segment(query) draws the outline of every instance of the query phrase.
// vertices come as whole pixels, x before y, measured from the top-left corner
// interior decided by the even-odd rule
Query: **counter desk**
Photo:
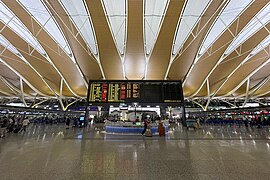
[[[115,122],[109,122],[109,121],[105,123],[105,128],[107,133],[111,133],[132,134],[139,134],[143,131],[144,127],[144,126],[142,122],[125,122],[121,121]],[[151,130],[153,134],[159,133],[158,132],[158,127],[157,123],[151,123]],[[165,133],[167,133],[169,128],[169,123],[167,122],[163,122],[163,126],[165,127]]]

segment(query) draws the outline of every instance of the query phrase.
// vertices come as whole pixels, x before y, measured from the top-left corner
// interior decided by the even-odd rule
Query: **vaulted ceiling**
[[[54,97],[58,98],[69,97],[85,98],[87,91],[87,81],[95,79],[162,80],[182,80],[185,98],[212,98],[234,97],[252,98],[269,97],[270,91],[270,0],[109,0],[0,0],[0,97]]]

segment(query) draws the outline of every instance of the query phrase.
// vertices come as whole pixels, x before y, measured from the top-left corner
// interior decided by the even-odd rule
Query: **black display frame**
[[[124,103],[128,105],[130,105],[135,102],[140,104],[142,106],[149,105],[172,106],[178,106],[182,107],[182,122],[184,127],[186,127],[186,119],[185,108],[183,90],[182,85],[182,81],[180,80],[89,80],[88,87],[86,103],[86,114],[85,114],[87,118],[88,114],[88,109],[89,105],[92,106],[108,106],[112,105],[116,106],[121,104]],[[164,84],[171,83],[175,83],[179,85],[179,88],[180,102],[136,102],[138,101],[130,102],[89,102],[91,86],[92,83],[156,83]]]
[[[87,98],[87,102],[91,104],[92,105],[102,106],[111,105],[115,105],[124,103],[128,105],[132,104],[133,102],[137,102],[141,104],[142,105],[153,105],[151,104],[160,105],[169,105],[176,106],[183,103],[184,101],[182,86],[182,83],[179,79],[178,81],[174,80],[89,80]],[[107,102],[102,102],[88,101],[90,100],[91,88],[91,84],[93,84],[96,83],[105,84],[103,83],[112,84],[117,84],[126,83],[136,84],[134,83],[143,84],[149,84],[147,83],[153,84],[157,84],[161,85],[166,84],[175,84],[179,86],[179,99],[174,101],[173,100],[169,102],[159,101],[161,102],[140,102],[139,100],[131,99],[131,101],[129,102],[125,101],[121,102],[111,102],[105,101]],[[161,95],[163,96],[164,94],[163,89]],[[160,99],[164,100],[164,96]]]

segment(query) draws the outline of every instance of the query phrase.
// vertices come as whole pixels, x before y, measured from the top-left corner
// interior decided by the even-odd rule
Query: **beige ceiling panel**
[[[66,97],[70,97],[74,96],[67,86],[66,83],[63,83],[62,91],[62,95]],[[81,95],[84,96],[86,97],[87,96],[87,92],[84,92],[86,93]]]
[[[72,21],[67,17],[69,17],[58,1],[50,1],[48,5],[49,8],[54,15],[55,18],[58,23],[66,36],[72,50],[75,59],[82,71],[87,80],[94,79],[102,79],[102,74],[99,66],[95,57],[91,53],[87,46],[87,45],[81,36],[76,29],[76,28],[72,23]]]
[[[52,81],[48,79],[44,78],[44,82],[45,80],[49,87],[51,87],[54,91],[54,95],[55,95],[59,96],[60,94],[60,86],[56,86],[55,81],[55,80]],[[60,85],[61,81],[61,79],[59,83]]]
[[[79,40],[78,39],[76,40],[73,36],[72,38],[70,33],[66,33],[68,34],[69,41],[71,45],[74,55],[76,61],[79,65],[83,73],[87,80],[94,79],[103,79],[101,71],[99,66],[96,60],[87,52],[86,53],[86,49],[82,48],[81,43],[78,43]],[[83,39],[80,40],[83,41]]]
[[[203,40],[210,28],[215,19],[224,6],[226,1],[220,0],[214,0],[216,1],[212,1],[200,20],[202,22],[204,22],[204,24],[199,22],[195,28],[193,34],[197,35],[196,36],[193,41],[189,44],[184,44],[185,49],[183,53],[179,56],[177,56],[172,65],[169,72],[168,77],[171,79],[184,79],[191,66],[195,59],[198,51]],[[198,28],[199,29],[201,30],[197,33]]]
[[[8,79],[13,79],[17,81],[19,80],[19,78],[15,73],[2,63],[0,61],[0,76],[2,76]]]
[[[251,37],[246,41],[244,43],[242,46],[241,55],[239,55],[235,52],[231,54],[234,54],[227,57],[222,61],[225,61],[216,67],[213,72],[209,78],[211,82],[215,82],[226,77],[230,76],[231,73],[239,66],[241,62],[247,58],[250,53],[263,39],[267,37],[268,33],[266,29],[263,28],[260,30]],[[225,89],[224,87],[223,91],[229,91],[229,89]],[[266,25],[269,26],[270,24]]]
[[[268,64],[263,67],[250,78],[252,81],[259,80],[261,80],[266,77],[270,75],[270,70],[269,72],[270,66],[269,62]]]
[[[238,96],[242,95],[246,93],[247,83],[246,81],[245,83],[236,90],[232,95],[237,97]],[[217,96],[224,95],[226,94],[223,93],[218,93]]]
[[[32,88],[28,86],[28,84],[23,81],[23,92],[28,94],[32,96],[37,96],[38,95]]]
[[[253,94],[258,89],[263,86],[264,82],[263,84],[261,84],[263,80],[264,81],[265,78],[261,78],[263,79],[258,79],[254,80],[250,79],[249,94]]]
[[[54,81],[55,86],[58,88],[60,87],[60,82],[61,78],[59,74],[57,72],[52,66],[52,65],[47,62],[43,60],[40,60],[28,54],[21,52],[21,53],[26,60],[40,73],[40,75],[46,79],[51,80],[49,81]]]
[[[1,63],[0,64],[0,70],[1,68],[0,75],[0,92],[6,95],[7,96],[11,96],[9,97],[17,96],[16,93],[18,93],[20,84],[20,80],[19,76],[18,76],[10,69],[5,65]],[[6,83],[3,82],[6,81],[13,87],[18,90],[18,91],[11,90]],[[3,78],[5,79],[2,79]]]
[[[128,21],[127,29],[128,35],[127,33],[126,53],[124,63],[126,76],[129,80],[132,79],[143,79],[145,70],[146,59],[145,58],[143,32],[143,2],[142,0],[140,1],[130,1],[126,4],[128,4],[128,18],[127,23]]]
[[[190,89],[190,93],[187,95],[190,96],[195,93],[195,92],[200,84],[205,78],[206,76],[209,72],[214,66],[217,61],[217,59],[221,56],[222,52],[222,50],[225,51],[227,47],[223,47],[219,52],[212,54],[211,58],[209,57],[206,58],[198,62],[194,67],[184,86],[184,88],[186,88]],[[211,84],[216,82],[212,82],[211,80]]]
[[[269,63],[264,66],[250,78],[250,96],[255,96],[253,95],[260,96],[258,95],[267,93],[270,89],[267,90],[267,85],[268,87],[270,77],[270,73],[269,71],[270,65]]]
[[[90,13],[95,31],[98,45],[101,64],[105,75],[106,80],[107,79],[123,79],[123,71],[121,59],[119,55],[115,44],[108,24],[102,5],[102,1],[100,0],[86,0],[86,3]]]
[[[255,92],[253,96],[259,96],[265,94],[269,94],[270,92],[270,81],[267,81],[262,87]]]
[[[47,52],[50,58],[54,63],[57,68],[66,80],[69,85],[74,92],[79,95],[86,94],[84,93],[88,90],[87,89],[82,77],[81,76],[75,65],[71,60],[66,54],[62,54],[60,57],[59,54],[49,50],[50,49],[46,47],[48,46],[44,46],[45,51]]]
[[[217,82],[213,83],[209,81],[211,85],[210,88],[210,94],[213,95],[218,87],[219,87],[225,82],[226,78],[226,77],[222,79]]]
[[[54,81],[54,86],[52,87],[51,88],[55,89],[53,87],[57,87],[58,90],[60,86],[60,77],[56,70],[53,68],[51,64],[49,64],[47,60],[37,51],[33,51],[33,54],[29,55],[29,49],[25,50],[27,49],[25,47],[29,48],[28,44],[19,36],[7,27],[6,27],[4,31],[5,31],[5,35],[4,33],[5,38],[9,40],[10,43],[14,45],[21,54],[34,68],[36,70],[40,73],[42,77],[51,81],[51,82]]]
[[[29,53],[30,51],[30,50],[27,43],[19,36],[17,35],[11,30],[6,26],[1,33],[7,40],[11,42],[14,46],[15,47],[19,50],[19,49],[24,52]],[[0,25],[3,25],[1,21],[0,20]],[[15,43],[12,43],[13,42]]]
[[[247,77],[255,70],[266,61],[270,58],[269,57],[264,51],[260,51],[262,52],[253,57],[247,62],[244,64],[235,72],[233,74],[226,82],[221,89],[220,88],[221,93],[225,93],[231,90],[237,86]]]
[[[267,2],[261,3],[255,2],[257,3],[254,3],[244,12],[242,14],[239,18],[239,21],[236,20],[229,28],[228,30],[224,31],[224,32],[213,44],[208,51],[202,55],[191,71],[189,75],[186,80],[186,83],[184,87],[190,88],[194,90],[193,91],[192,94],[196,92],[200,87],[202,83],[206,80],[206,78],[211,71],[215,66],[221,58],[227,48],[233,40],[234,36],[230,33],[233,32],[235,36],[236,34],[234,33],[239,33],[247,24],[253,17],[266,3]],[[210,80],[211,86],[217,82],[218,82],[223,79],[221,78],[217,78],[219,79],[212,79]],[[236,55],[235,51],[233,55]],[[213,91],[213,87],[211,91],[212,92]],[[235,30],[236,28],[237,26],[237,30]]]
[[[196,96],[197,97],[207,97],[208,95],[207,88],[207,84],[206,82]]]
[[[86,88],[83,77],[82,77],[74,64],[71,59],[63,50],[52,38],[44,29],[40,30],[41,28],[42,27],[38,28],[38,23],[28,17],[32,17],[22,8],[21,8],[20,4],[14,2],[12,3],[6,1],[5,4],[14,12],[18,15],[20,19],[32,33],[36,35],[38,40],[41,44],[43,48],[56,67],[63,76],[69,85],[75,93],[80,94],[85,94],[87,88]],[[37,27],[34,30],[33,27]]]
[[[36,73],[33,69],[20,59],[12,53],[9,51],[5,51],[0,57],[1,58],[9,65],[13,68],[35,88],[42,93],[49,96],[53,95],[49,88],[47,86],[42,80]]]
[[[43,61],[45,63],[50,64],[47,59],[38,52],[39,51],[34,50],[31,54],[32,57],[37,61]]]
[[[0,91],[6,93],[7,95],[16,96],[18,95],[16,94],[17,92],[12,90],[10,90],[12,89],[8,87],[6,83],[3,83],[5,82],[1,79],[3,78],[0,78]]]
[[[260,95],[260,98],[269,98],[270,97],[270,93],[266,93],[268,94]]]
[[[2,92],[0,88],[0,97],[5,98],[12,96],[10,95],[12,94],[9,94],[3,91]]]
[[[239,57],[231,59],[232,60],[222,63],[214,70],[209,78],[209,80],[213,83],[215,83],[219,81],[224,78],[228,77],[228,76],[235,68],[236,67],[247,57],[249,53],[247,53]]]
[[[154,47],[151,55],[149,59],[147,73],[147,79],[164,79],[170,61],[172,49],[172,45],[173,43],[175,32],[177,28],[178,21],[180,17],[184,4],[184,0],[174,0],[169,3],[167,11],[165,16],[159,33],[157,39],[156,43]]]

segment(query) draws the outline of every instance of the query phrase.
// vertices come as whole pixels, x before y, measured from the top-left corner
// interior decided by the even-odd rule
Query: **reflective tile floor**
[[[76,180],[85,179],[95,180],[102,179],[121,179],[125,180],[132,179],[153,180],[171,179],[175,180],[182,179],[203,179],[207,180],[216,179],[221,180],[226,179],[230,180],[239,179],[247,180],[252,179],[270,179],[270,139],[269,141],[270,132],[268,128],[258,129],[247,129],[243,127],[235,127],[205,126],[201,129],[197,130],[187,130],[179,126],[172,127],[166,137],[152,136],[154,137],[144,137],[140,135],[126,135],[106,134],[102,125],[93,126],[87,129],[83,129],[73,128],[66,130],[64,126],[49,125],[45,126],[30,126],[25,134],[8,134],[8,138],[0,139],[0,180],[7,180],[11,179],[18,180],[51,180],[72,179]]]

